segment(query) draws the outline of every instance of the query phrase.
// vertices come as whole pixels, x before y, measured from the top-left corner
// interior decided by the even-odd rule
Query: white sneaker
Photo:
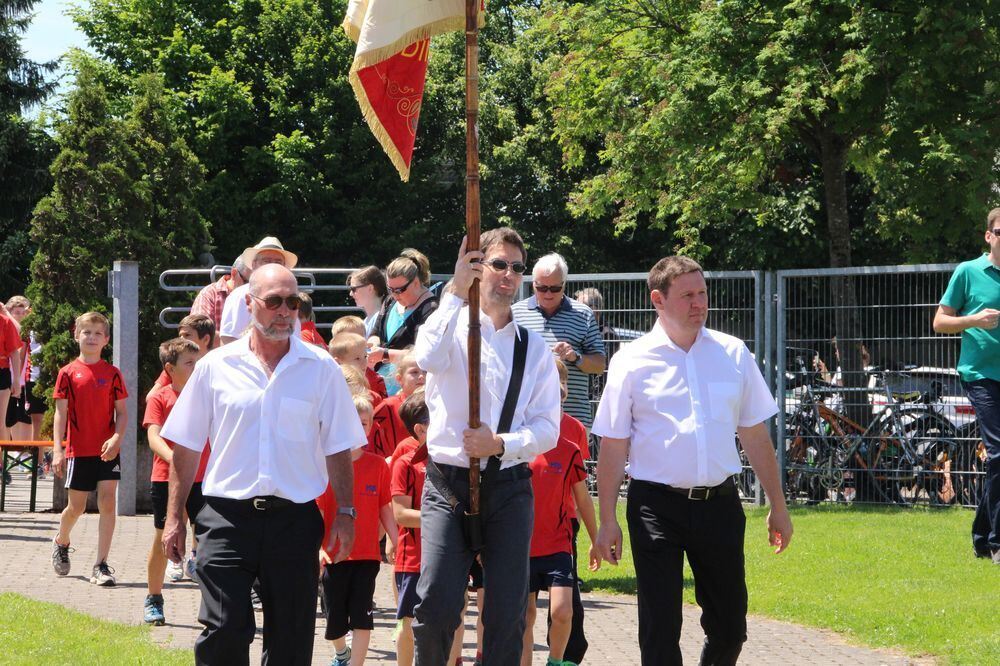
[[[171,582],[178,582],[183,579],[184,573],[183,565],[175,563],[172,561],[168,561],[166,572],[167,579]]]

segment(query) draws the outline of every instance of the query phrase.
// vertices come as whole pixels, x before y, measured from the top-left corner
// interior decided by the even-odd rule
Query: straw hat
[[[284,258],[284,268],[293,269],[297,263],[298,259],[297,255],[285,250],[279,240],[275,237],[266,237],[257,244],[250,248],[246,248],[242,254],[241,257],[247,267],[252,267],[254,259],[259,252],[268,250],[280,252]]]

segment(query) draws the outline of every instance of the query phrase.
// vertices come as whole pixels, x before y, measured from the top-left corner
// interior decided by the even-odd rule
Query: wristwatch
[[[576,358],[571,362],[573,366],[579,367],[582,361],[583,357],[583,355],[578,352],[574,351],[575,356],[576,354]]]
[[[338,507],[337,511],[337,515],[344,515],[348,516],[352,519],[356,520],[357,516],[357,512],[354,506],[350,507]]]

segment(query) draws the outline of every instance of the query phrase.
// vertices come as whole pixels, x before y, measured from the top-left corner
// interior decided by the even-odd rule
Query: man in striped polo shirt
[[[602,374],[606,367],[605,348],[598,324],[590,307],[565,295],[565,279],[569,272],[565,259],[557,253],[551,253],[542,257],[535,263],[532,274],[534,295],[513,305],[512,309],[515,320],[524,327],[542,335],[554,353],[569,369],[569,394],[564,404],[564,411],[580,420],[589,430],[592,420],[589,398],[589,374]]]

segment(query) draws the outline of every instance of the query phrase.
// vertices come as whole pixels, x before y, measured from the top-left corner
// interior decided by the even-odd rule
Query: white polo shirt
[[[658,321],[650,332],[623,347],[611,359],[606,386],[596,414],[592,432],[600,436],[619,439],[630,439],[629,473],[632,478],[684,488],[717,485],[742,470],[735,440],[736,428],[756,425],[774,416],[779,410],[750,352],[740,339],[703,327],[689,352],[675,345]]]
[[[463,300],[451,293],[444,293],[437,309],[418,330],[414,352],[418,365],[427,372],[425,391],[430,417],[427,437],[428,453],[434,462],[469,468],[469,459],[463,448],[463,432],[468,426],[468,307]],[[516,404],[510,432],[501,435],[506,447],[500,468],[507,468],[520,463],[530,463],[534,458],[555,446],[558,440],[560,417],[560,387],[553,356],[543,338],[528,330],[529,341],[522,385]],[[519,330],[513,321],[496,331],[490,318],[483,312],[480,317],[481,345],[480,419],[496,432],[511,373],[514,343]]]
[[[325,456],[365,445],[367,440],[341,369],[325,351],[292,336],[288,353],[282,358],[270,378],[249,345],[249,336],[212,351],[199,361],[161,431],[162,437],[194,451],[202,451],[208,438],[212,445],[202,489],[206,496],[241,499],[273,495],[301,503],[313,500],[323,494],[328,484]]]
[[[249,292],[249,283],[236,287],[225,300],[219,328],[219,335],[235,338],[241,338],[247,330],[251,323],[251,314],[246,303],[246,296]],[[298,317],[293,317],[294,332],[296,336],[301,336],[301,323]]]

